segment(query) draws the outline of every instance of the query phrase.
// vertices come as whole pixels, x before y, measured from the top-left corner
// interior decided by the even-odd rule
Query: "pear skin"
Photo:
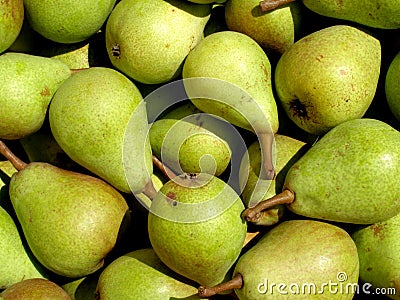
[[[18,0],[14,1],[4,1],[0,2],[0,54],[6,50],[14,43],[18,36],[22,28],[24,17],[24,7],[23,0]]]
[[[400,51],[393,59],[390,64],[386,74],[385,81],[385,93],[387,102],[389,106],[390,110],[397,120],[400,120],[400,87],[399,89],[400,83],[399,79],[400,77]]]

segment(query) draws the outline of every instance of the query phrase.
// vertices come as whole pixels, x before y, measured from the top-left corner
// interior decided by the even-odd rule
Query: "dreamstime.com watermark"
[[[320,283],[307,282],[301,283],[287,283],[279,282],[281,283],[272,282],[267,278],[258,284],[257,289],[260,294],[271,295],[275,294],[286,295],[296,295],[300,294],[304,295],[331,294],[353,294],[376,295],[396,295],[397,291],[394,287],[380,288],[373,288],[372,283],[363,283],[361,284],[352,282],[348,282],[348,275],[344,272],[338,272],[336,277],[337,281],[330,280],[326,282]]]

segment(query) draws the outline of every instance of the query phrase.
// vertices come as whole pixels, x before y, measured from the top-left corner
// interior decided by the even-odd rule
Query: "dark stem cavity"
[[[299,99],[293,99],[289,104],[289,108],[291,112],[293,117],[303,118],[307,119],[309,118],[306,107],[303,103],[301,103]]]
[[[198,295],[201,297],[209,297],[234,289],[240,289],[243,285],[243,279],[242,274],[238,273],[230,280],[222,283],[215,286],[211,287],[200,286],[198,289]]]

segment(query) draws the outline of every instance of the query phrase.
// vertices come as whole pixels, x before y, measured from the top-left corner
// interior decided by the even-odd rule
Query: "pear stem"
[[[17,157],[6,145],[1,139],[0,141],[0,152],[6,159],[10,161],[15,168],[19,171],[23,169],[27,166],[27,164]]]
[[[264,0],[259,3],[261,10],[261,11],[266,12],[270,11],[284,5],[294,1],[296,0]]]
[[[177,175],[169,168],[163,163],[154,155],[152,157],[153,164],[167,177],[167,178],[172,179],[176,177]]]
[[[144,194],[150,199],[153,200],[157,194],[158,193],[153,184],[152,179],[150,179],[143,189],[142,192]]]
[[[198,289],[198,295],[201,297],[209,297],[213,296],[222,292],[228,291],[232,289],[238,289],[242,288],[243,284],[243,278],[241,274],[237,273],[231,280],[227,281],[215,286],[211,287],[200,286]]]
[[[261,133],[259,136],[260,141],[260,145],[263,156],[263,167],[261,171],[260,177],[261,179],[272,180],[275,178],[275,169],[273,163],[273,158],[272,151],[274,135],[273,133]]]
[[[284,204],[289,204],[295,201],[295,195],[292,191],[288,190],[283,190],[282,192],[270,198],[264,200],[260,202],[253,207],[245,209],[241,214],[242,218],[252,223],[259,223],[259,220],[263,218],[263,215],[268,213],[268,209],[269,209],[277,205]]]
[[[90,68],[79,68],[77,69],[70,69],[72,75],[73,74],[74,74],[80,71],[86,70]]]

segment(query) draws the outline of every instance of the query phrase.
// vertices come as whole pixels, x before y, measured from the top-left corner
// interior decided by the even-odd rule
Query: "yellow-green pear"
[[[148,84],[155,84],[167,82],[179,76],[183,62],[187,55],[199,42],[203,37],[203,30],[210,16],[211,5],[197,4],[186,1],[170,0],[122,0],[116,6],[111,13],[106,26],[106,46],[112,64],[119,70],[136,81]]]
[[[400,121],[400,52],[395,55],[390,64],[385,77],[385,93],[387,102],[392,113]]]
[[[148,127],[146,108],[141,95],[134,83],[121,73],[113,69],[104,67],[94,67],[79,71],[71,76],[59,89],[52,99],[49,110],[49,118],[52,134],[60,146],[71,159],[100,177],[124,193],[141,192],[150,179],[152,171],[151,148],[147,137]]]
[[[57,60],[49,58],[22,53],[6,52],[0,56],[0,82],[2,83],[0,87],[0,105],[2,108],[0,112],[0,138],[5,139],[19,139],[29,135],[39,130],[44,121],[49,103],[58,87],[72,74],[67,65]]]
[[[1,1],[0,4],[0,54],[6,50],[14,43],[18,36],[22,28],[24,17],[24,7],[23,0],[14,0],[10,1]]]

